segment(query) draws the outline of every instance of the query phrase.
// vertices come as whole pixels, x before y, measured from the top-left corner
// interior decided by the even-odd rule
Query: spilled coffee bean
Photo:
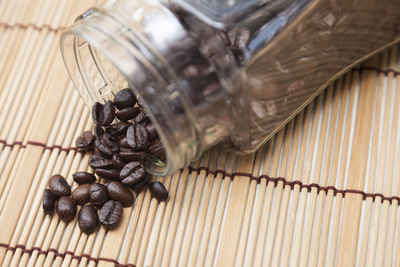
[[[136,150],[142,150],[146,148],[148,144],[148,137],[146,129],[144,126],[138,123],[135,123],[135,124],[129,127],[127,131],[126,138],[128,143],[130,147]]]
[[[120,175],[121,183],[128,186],[133,185],[137,183],[143,178],[145,177],[146,173],[144,166],[139,162],[138,161],[134,161],[129,163],[120,171]]]
[[[99,169],[95,169],[95,173],[100,177],[112,180],[119,180],[119,170],[108,169],[104,169],[98,168]]]
[[[99,151],[102,156],[108,157],[108,158],[113,156],[114,153],[113,152],[108,146],[104,144],[103,140],[96,139],[95,142],[96,149]]]
[[[120,110],[125,108],[132,107],[136,104],[136,98],[131,89],[127,88],[124,89],[120,90],[119,91],[116,95],[115,94],[114,100],[116,108]]]
[[[76,140],[76,147],[81,150],[86,151],[92,150],[94,142],[94,137],[91,131],[84,131]]]
[[[95,169],[98,168],[107,168],[112,166],[113,164],[112,159],[106,158],[99,153],[95,153],[91,155],[89,159],[89,166]]]
[[[105,132],[103,128],[101,126],[97,125],[95,125],[93,131],[95,139],[99,139],[103,138],[104,132]]]
[[[125,162],[117,155],[113,155],[112,161],[113,163],[112,168],[115,170],[120,171],[125,165]],[[119,176],[119,171],[118,173]]]
[[[79,186],[72,192],[71,196],[73,200],[74,199],[78,205],[83,205],[89,202],[90,202],[90,184],[83,184]]]
[[[99,219],[98,216],[97,211],[93,206],[89,205],[84,205],[81,209],[78,216],[78,224],[82,232],[89,234],[93,233],[98,227],[99,223]]]
[[[154,197],[159,201],[165,201],[167,200],[169,196],[168,192],[163,184],[158,181],[156,181],[149,184],[149,189],[153,197]]]
[[[145,125],[150,122],[150,120],[146,113],[143,110],[135,117],[134,122],[139,123],[143,125]]]
[[[106,187],[108,195],[110,199],[115,200],[121,203],[124,207],[128,207],[132,205],[134,201],[134,198],[132,193],[129,189],[119,182],[115,181],[112,181],[108,183]]]
[[[50,190],[56,197],[69,196],[71,193],[71,189],[70,185],[66,182],[65,178],[60,175],[55,175],[51,177],[48,184]]]
[[[121,149],[118,155],[120,159],[126,162],[137,161],[141,161],[145,158],[146,154],[144,151],[135,151],[131,149],[127,148],[121,148]]]
[[[107,192],[104,186],[96,183],[97,184],[91,184],[90,187],[90,201],[95,207],[99,208],[101,207],[107,202],[108,198]]]
[[[119,142],[119,145],[121,148],[122,151],[122,148],[130,148],[130,147],[127,141],[126,137],[122,137],[124,138],[121,138]]]
[[[123,109],[116,112],[116,114],[115,114],[118,119],[124,122],[134,119],[140,112],[140,108],[136,107],[129,107],[124,109]]]
[[[73,174],[73,178],[76,183],[81,184],[87,184],[94,183],[96,181],[96,177],[92,174],[87,172],[77,172]]]
[[[113,152],[114,153],[118,153],[118,152],[120,148],[118,144],[119,140],[118,136],[114,136],[106,132],[105,132],[102,137],[101,139],[104,144],[110,148]]]
[[[108,200],[101,208],[99,214],[99,220],[101,224],[109,228],[112,228],[118,225],[120,221],[121,220],[123,207],[121,203],[117,201],[113,200]]]
[[[55,195],[48,189],[45,189],[43,199],[42,206],[45,214],[52,214],[54,210],[55,204],[57,199]]]
[[[75,216],[77,209],[77,203],[71,198],[67,196],[62,196],[57,202],[56,208],[56,212],[60,219],[66,222],[68,222],[72,220]]]
[[[113,102],[111,101],[107,101],[104,105],[100,103],[96,102],[93,106],[92,111],[92,117],[94,122],[98,125],[102,126],[106,126],[112,123],[114,119],[115,115],[115,107]]]
[[[132,125],[131,123],[123,122],[119,122],[114,124],[113,124],[107,127],[105,130],[109,135],[117,137],[115,136],[118,136],[125,135],[128,128]]]

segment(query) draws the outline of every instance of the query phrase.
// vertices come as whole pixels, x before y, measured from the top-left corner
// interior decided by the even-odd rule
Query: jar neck
[[[169,9],[161,4],[139,2],[138,6],[129,6],[130,10],[107,6],[102,9],[91,9],[86,12],[61,36],[61,51],[70,76],[85,102],[90,106],[96,101],[111,99],[118,90],[128,86],[134,90],[154,124],[164,145],[167,160],[162,164],[149,163],[148,167],[151,172],[158,175],[165,175],[185,166],[201,155],[204,150],[227,138],[233,123],[230,120],[230,104],[227,91],[223,89],[215,68],[199,49],[199,44]]]

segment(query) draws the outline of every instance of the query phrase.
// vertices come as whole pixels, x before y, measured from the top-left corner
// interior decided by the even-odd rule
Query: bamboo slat
[[[170,192],[170,201],[159,203],[146,191],[135,196],[135,206],[125,209],[121,225],[115,230],[100,229],[90,236],[81,233],[75,219],[67,224],[59,220],[57,216],[45,216],[41,209],[42,193],[51,174],[62,173],[74,189],[72,174],[79,170],[92,171],[87,162],[89,155],[76,152],[73,148],[75,139],[81,132],[93,127],[89,112],[70,82],[59,53],[58,40],[63,29],[72,23],[75,17],[99,1],[25,0],[14,1],[4,0],[0,2],[0,140],[0,266],[2,266],[238,266],[400,266],[400,212],[399,208],[400,180],[400,166],[397,162],[400,149],[400,45],[394,46],[348,72],[332,84],[283,129],[257,152],[251,155],[239,156],[214,148],[204,153],[198,161],[168,177],[152,177],[163,182]]]

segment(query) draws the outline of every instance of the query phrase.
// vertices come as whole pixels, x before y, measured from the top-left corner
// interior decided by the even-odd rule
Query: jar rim
[[[87,74],[83,68],[83,61],[82,56],[79,52],[79,46],[82,42],[86,42],[91,50],[95,50],[103,55],[122,76],[129,82],[128,71],[121,66],[126,66],[123,62],[116,60],[122,58],[114,55],[115,49],[111,54],[110,47],[118,46],[118,42],[111,34],[106,32],[105,28],[101,28],[96,24],[91,22],[92,17],[100,14],[104,20],[107,15],[106,12],[98,8],[93,8],[91,12],[86,16],[78,18],[72,26],[62,33],[60,41],[60,47],[62,56],[66,67],[75,87],[89,108],[96,101],[102,102],[106,99],[102,99],[93,92],[97,90],[92,84]],[[155,127],[164,147],[166,159],[163,165],[147,164],[148,170],[151,174],[162,176],[169,174],[177,169],[178,164],[171,161],[174,151],[173,146],[160,126],[146,100],[140,91],[135,88],[131,88],[141,101],[141,104]],[[118,49],[119,53],[124,53],[124,49]],[[99,63],[95,62],[97,68]],[[95,60],[93,57],[89,60]]]

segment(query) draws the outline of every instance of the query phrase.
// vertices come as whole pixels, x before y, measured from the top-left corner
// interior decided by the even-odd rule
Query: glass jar
[[[172,0],[168,1],[148,0],[109,0],[103,6],[90,9],[80,16],[70,28],[62,34],[61,51],[70,75],[82,97],[90,107],[94,102],[110,99],[119,90],[128,86],[135,92],[155,125],[166,151],[166,161],[161,163],[147,162],[150,172],[161,175],[168,174],[187,165],[204,151],[214,145],[221,144],[237,152],[248,153],[256,150],[283,126],[324,88],[346,70],[373,54],[399,40],[400,34],[400,1],[382,0],[269,0]]]

